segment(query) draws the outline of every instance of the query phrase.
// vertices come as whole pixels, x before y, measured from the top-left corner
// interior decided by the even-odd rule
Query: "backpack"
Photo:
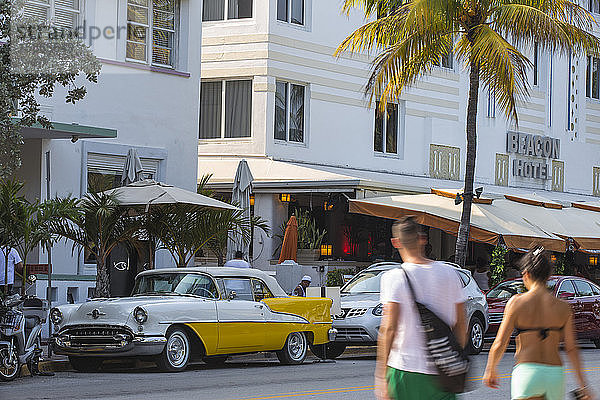
[[[434,364],[438,373],[437,377],[438,383],[443,390],[450,393],[461,393],[465,392],[467,375],[470,365],[469,359],[465,351],[458,342],[450,327],[433,312],[424,305],[417,301],[413,286],[406,270],[403,270],[414,302],[418,311],[425,336],[426,345],[429,361]]]

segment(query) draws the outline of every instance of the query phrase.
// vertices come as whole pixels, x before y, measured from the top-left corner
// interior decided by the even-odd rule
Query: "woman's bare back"
[[[518,335],[516,340],[517,348],[515,357],[517,363],[539,363],[553,365],[563,365],[559,353],[559,345],[564,339],[564,328],[569,319],[571,308],[569,304],[556,298],[549,292],[538,291],[524,293],[515,298],[513,310],[516,329],[525,330]],[[547,328],[545,332],[540,331]]]

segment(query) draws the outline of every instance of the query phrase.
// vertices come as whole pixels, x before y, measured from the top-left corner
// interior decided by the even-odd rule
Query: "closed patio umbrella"
[[[143,167],[140,159],[137,153],[137,150],[132,148],[133,149],[129,149],[125,162],[124,167],[121,178],[122,185],[127,185],[134,182],[140,181],[144,179],[143,172]]]
[[[298,228],[297,221],[295,216],[291,216],[287,224],[282,244],[280,256],[278,262],[280,264],[287,260],[297,261],[297,254],[298,232]]]
[[[243,158],[238,165],[233,185],[232,198],[232,203],[237,204],[243,211],[242,217],[249,222],[250,219],[250,196],[252,192],[252,187],[253,177],[247,162]],[[233,259],[236,251],[241,251],[246,256],[248,256],[249,244],[244,239],[242,233],[238,230],[229,233],[227,247],[227,260]]]

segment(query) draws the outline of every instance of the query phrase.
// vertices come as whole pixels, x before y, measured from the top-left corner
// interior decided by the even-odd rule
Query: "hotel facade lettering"
[[[544,159],[556,159],[560,158],[560,139],[544,136],[512,132],[507,132],[507,153],[513,153],[517,156],[513,161],[513,176],[545,180],[550,179],[548,162]],[[539,158],[539,160],[531,160],[532,157]]]

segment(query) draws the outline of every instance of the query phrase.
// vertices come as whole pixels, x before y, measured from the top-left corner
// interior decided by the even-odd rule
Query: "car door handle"
[[[468,296],[467,300],[468,298],[468,300],[472,300],[475,298],[472,296]]]
[[[254,307],[258,309],[262,309],[263,307],[263,305],[254,305]]]

